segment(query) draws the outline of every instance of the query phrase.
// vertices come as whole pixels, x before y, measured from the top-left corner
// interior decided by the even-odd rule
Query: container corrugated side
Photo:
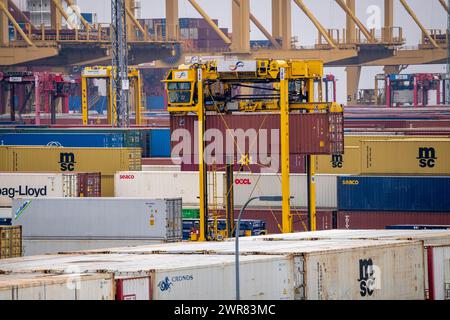
[[[450,151],[450,139],[442,139],[414,139],[392,140],[367,140],[361,142],[361,172],[364,174],[411,174],[436,175],[450,175],[450,163],[449,159]]]
[[[15,199],[13,203],[13,225],[23,225],[23,234],[25,239],[49,239],[53,238],[62,239],[80,239],[84,240],[97,239],[150,239],[170,241],[180,241],[182,237],[182,226],[181,201],[177,199],[123,198],[39,198],[37,199]]]
[[[234,173],[234,203],[236,207],[243,206],[248,199],[253,196],[281,194],[281,175],[277,174],[264,174]],[[319,208],[337,208],[337,191],[336,187],[337,179],[337,175],[323,175],[319,174],[315,175],[316,195],[316,206]],[[291,202],[291,206],[303,208],[307,207],[307,178],[305,174],[290,174],[290,182]],[[255,201],[248,206],[250,207],[263,207],[276,208],[281,207],[281,203],[266,202],[260,201]]]
[[[26,274],[20,274],[0,275],[0,300],[114,300],[114,280],[112,274],[83,274],[64,275]]]
[[[15,172],[19,171],[22,172],[30,171],[35,172],[58,172],[62,173],[79,172],[101,172],[102,176],[102,196],[114,196],[114,180],[113,176],[117,171],[130,170],[141,170],[141,150],[137,148],[66,148],[44,147],[10,147],[0,146],[0,171]]]
[[[144,277],[134,277],[116,279],[116,300],[152,300],[152,281],[151,277],[146,276]]]
[[[184,206],[192,206],[199,205],[199,176],[198,172],[162,171],[152,171],[148,172],[132,171],[123,171],[115,173],[115,197],[138,197],[161,198],[165,198],[182,197]],[[224,173],[216,172],[216,192],[217,198],[216,200],[219,205],[223,205],[224,201]],[[213,199],[214,189],[212,183],[213,173],[209,173],[208,178],[209,181],[208,186],[209,202],[213,205]]]
[[[360,174],[361,170],[361,151],[359,146],[346,146],[344,150],[344,154],[326,155],[320,155],[315,157],[315,165],[316,173],[321,174]]]
[[[429,246],[427,249],[428,277],[429,298],[432,300],[450,300],[450,245],[441,245],[439,246]]]
[[[295,280],[294,289],[296,299],[349,299],[354,300],[403,299],[425,299],[423,245],[421,241],[371,240],[345,240],[270,241],[241,241],[240,251],[243,256],[280,255],[290,258],[294,268],[291,276]],[[235,251],[234,242],[229,241],[220,243],[185,243],[110,249],[110,254],[114,255],[120,253],[127,257],[131,254],[153,257],[157,254],[165,254],[169,255],[177,254],[181,257],[189,257],[197,255],[199,261],[210,255],[227,255],[232,257]],[[374,281],[376,287],[370,287],[369,281]],[[95,255],[95,251],[84,255]],[[369,277],[372,269],[376,273]]]
[[[131,278],[147,276],[152,277],[152,298],[156,300],[228,300],[235,299],[235,285],[234,278],[235,272],[234,255],[169,255],[102,254],[104,255],[53,255],[28,257],[20,259],[11,259],[0,262],[0,270],[12,272],[58,273],[69,272],[75,267],[89,273],[104,272],[113,273],[116,278]],[[278,255],[259,255],[255,256],[242,256],[240,260],[241,286],[241,298],[248,300],[286,300],[294,298],[294,283],[292,261],[290,257]]]
[[[337,214],[337,225],[338,229],[352,229],[356,230],[363,229],[383,229],[387,226],[391,225],[406,224],[420,224],[443,225],[450,225],[450,213],[446,212],[417,212],[381,211],[339,211]]]
[[[450,212],[450,197],[447,196],[450,192],[450,177],[442,176],[425,176],[421,177],[399,176],[342,176],[337,179],[338,206],[339,211],[400,211],[407,212],[411,211],[428,212]]]

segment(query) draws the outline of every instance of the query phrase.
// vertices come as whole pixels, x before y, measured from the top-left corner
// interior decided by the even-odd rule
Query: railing
[[[435,29],[429,29],[427,31],[431,38],[441,47],[447,47],[449,42],[449,35],[447,30]],[[425,33],[422,32],[421,44],[419,45],[422,47],[433,47],[433,45],[430,40]]]
[[[23,30],[27,37],[33,42],[37,42],[38,45],[42,45],[46,42],[94,42],[111,43],[111,29],[110,24],[98,24],[94,25],[89,29],[84,28],[76,29],[62,29],[58,30],[54,29],[50,29],[42,25],[38,28],[33,29],[29,24],[25,24]],[[144,42],[153,41],[169,41],[163,35],[163,30],[159,29],[157,33],[153,35],[149,33],[141,34],[143,33],[136,29],[136,34],[131,38],[130,42],[136,42],[140,41]],[[22,46],[26,45],[25,39],[14,29],[14,33],[10,36],[10,46]],[[148,30],[145,26],[144,30]]]
[[[386,28],[384,27],[380,29],[373,29],[369,30],[370,34],[377,44],[398,45],[404,44],[405,40],[403,36],[403,31],[401,27],[392,27]],[[350,42],[347,38],[347,29],[327,29],[327,35],[336,45],[340,46],[360,44],[369,44],[370,42],[365,36],[363,32],[359,28],[355,28],[354,36],[355,40]],[[316,47],[330,47],[323,35],[319,31],[317,43]]]

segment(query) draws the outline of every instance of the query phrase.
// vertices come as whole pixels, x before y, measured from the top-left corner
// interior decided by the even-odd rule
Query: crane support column
[[[200,208],[199,218],[200,222],[199,241],[205,241],[206,239],[208,219],[208,209],[207,188],[207,178],[206,165],[204,159],[205,141],[204,143],[205,123],[205,112],[203,102],[203,71],[201,67],[197,69],[198,102],[197,107],[198,123],[198,127],[199,167],[199,180],[200,192],[199,196]]]
[[[166,0],[166,20],[167,18],[166,25],[166,36],[167,40],[172,41],[177,41],[179,37],[179,0]]]
[[[356,41],[356,25],[354,21],[350,15],[346,13],[346,42],[349,43],[355,43]],[[355,0],[346,0],[347,7],[353,12],[356,12]]]
[[[250,5],[249,0],[240,0],[238,1],[232,1],[232,36],[231,47],[233,51],[238,52],[250,52]]]
[[[315,173],[315,155],[307,155],[306,157],[307,185],[308,209],[308,213],[309,231],[316,231],[316,196]],[[314,102],[314,80],[309,78],[308,83],[308,102]],[[321,92],[319,95],[319,101],[321,101]],[[310,112],[314,112],[312,109]]]
[[[290,165],[289,152],[290,154],[289,145],[289,94],[289,82],[287,79],[287,72],[286,68],[280,68],[280,118],[281,122],[280,126],[281,146],[281,173],[282,195],[282,233],[291,233],[293,230],[293,225],[292,216],[290,210]]]
[[[393,0],[385,0],[384,3],[384,24],[385,30],[383,35],[384,37],[384,41],[390,43],[392,42],[393,33],[394,19],[394,5]]]
[[[57,7],[57,3],[54,2],[56,1],[51,1],[50,5],[51,11],[51,28],[57,31],[58,32],[61,28],[62,21],[62,17],[60,12]]]
[[[292,28],[291,8],[291,0],[272,0],[272,36],[277,39],[282,41],[282,47],[285,51],[291,49]]]
[[[81,80],[82,103],[82,121],[83,125],[87,125],[88,123],[88,93],[87,82],[87,78],[82,77]]]
[[[4,46],[8,46],[9,44],[9,29],[8,25],[9,25],[7,16],[3,10],[0,10],[0,45]],[[0,4],[2,5],[2,8],[8,8],[8,0],[0,0]]]
[[[349,66],[346,68],[347,80],[347,100],[348,104],[353,105],[357,104],[358,92],[361,70],[361,66]]]

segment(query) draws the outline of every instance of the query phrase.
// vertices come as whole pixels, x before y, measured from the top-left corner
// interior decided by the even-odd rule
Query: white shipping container
[[[234,203],[237,208],[243,206],[248,199],[253,196],[272,195],[277,195],[281,194],[281,174],[234,173]],[[337,175],[329,175],[319,174],[315,175],[316,195],[316,206],[320,208],[337,208]],[[307,178],[306,174],[290,174],[290,184],[291,202],[291,206],[300,207],[307,207]],[[281,203],[254,201],[248,207],[281,207]]]
[[[242,238],[241,241],[265,240],[274,241],[282,241],[317,240],[408,240],[423,241],[425,246],[434,245],[450,245],[450,230],[376,230],[327,230],[308,232],[301,232],[285,234],[278,234],[258,236],[248,237]]]
[[[183,206],[199,206],[199,179],[198,172],[189,172],[157,171],[151,172],[129,171],[124,171],[115,173],[115,197],[138,197],[161,198],[181,197],[183,201]],[[223,205],[224,196],[224,174],[220,172],[216,172],[216,199],[219,206]],[[213,199],[214,189],[212,185],[213,174],[209,172],[208,177],[209,181],[208,185],[209,203],[213,204]]]
[[[0,300],[114,300],[114,280],[112,274],[80,274],[62,275],[40,274],[33,274],[16,274],[0,275]]]
[[[25,173],[16,172],[12,173],[0,173],[0,207],[11,207],[13,198],[31,198],[54,197],[73,197],[77,196],[78,184],[78,179],[76,174],[42,173]]]
[[[6,208],[0,208],[0,218],[4,218],[11,219],[12,217],[12,208],[8,207],[4,207]]]
[[[133,277],[116,279],[116,300],[152,300],[151,292],[152,286],[151,281],[151,277],[145,276],[146,277],[141,277],[131,278]]]
[[[82,270],[89,273],[104,272],[113,273],[116,278],[121,278],[151,277],[152,299],[159,300],[230,300],[235,298],[235,272],[234,255],[168,255],[102,254],[104,255],[58,255],[38,256],[9,259],[0,261],[0,271],[20,273],[28,272],[65,273],[70,273],[74,270]],[[241,289],[241,298],[248,300],[285,300],[294,298],[294,285],[292,259],[288,256],[272,255],[274,256],[258,255],[256,256],[241,256],[240,261]]]
[[[134,246],[163,243],[161,240],[123,240],[119,239],[115,240],[100,240],[78,239],[71,240],[69,239],[34,239],[24,238],[22,242],[23,244],[23,256],[28,256],[48,254],[55,254],[72,251],[78,251],[100,249],[106,248]]]
[[[425,299],[425,289],[423,249],[422,241],[374,240],[342,240],[272,241],[241,241],[240,252],[246,255],[282,255],[291,259],[293,271],[292,277],[295,281],[294,291],[296,299],[349,299],[353,300],[362,299],[374,300],[379,299]],[[233,256],[235,251],[235,244],[232,240],[227,242],[191,243],[178,243],[120,248],[113,248],[102,252],[114,255],[121,254],[128,256],[133,253],[139,256],[162,254],[185,256],[197,255],[199,260],[208,255],[226,255]],[[82,253],[96,255],[98,251],[94,251]]]
[[[428,275],[428,282],[429,298],[433,300],[450,300],[450,245],[441,245],[439,246],[429,246],[427,249]]]
[[[39,239],[98,240],[140,240],[182,241],[182,202],[180,198],[168,199],[134,198],[108,198],[71,198],[17,199],[13,200],[13,225],[22,225],[24,239]]]
[[[179,165],[142,165],[142,171],[173,171],[171,172],[178,171],[176,172],[181,171],[181,166]]]
[[[170,171],[138,172],[126,171],[115,174],[115,197],[171,197],[182,196],[184,206],[199,206],[199,183],[198,172],[176,172]],[[238,208],[244,205],[247,200],[252,196],[281,194],[281,176],[276,174],[246,173],[234,173],[234,205]],[[316,205],[320,208],[337,208],[337,175],[316,175]],[[208,177],[208,186],[209,204],[217,203],[219,207],[224,207],[226,197],[225,172],[215,172],[216,179],[215,188],[213,186],[213,173],[209,172]],[[290,174],[291,190],[291,206],[307,208],[306,174]],[[281,207],[281,203],[254,201],[248,207],[269,207],[274,208]]]

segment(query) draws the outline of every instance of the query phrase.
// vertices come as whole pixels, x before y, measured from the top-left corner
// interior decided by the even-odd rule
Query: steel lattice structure
[[[129,90],[128,67],[128,51],[127,44],[126,21],[126,12],[124,0],[113,0],[111,4],[111,17],[112,21],[111,25],[112,41],[112,60],[113,82],[113,90],[116,101],[117,126],[121,127],[130,127],[129,106]]]

